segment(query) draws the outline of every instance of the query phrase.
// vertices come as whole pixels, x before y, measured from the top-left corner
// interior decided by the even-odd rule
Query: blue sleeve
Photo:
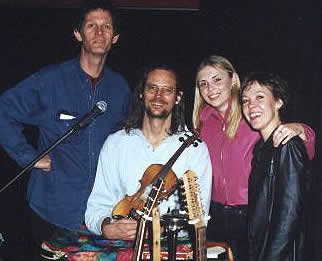
[[[40,117],[39,116],[44,109],[41,104],[39,91],[41,87],[38,74],[34,74],[19,83],[13,88],[8,90],[0,96],[0,144],[6,151],[19,165],[24,166],[32,160],[38,155],[37,151],[28,143],[23,133],[24,126],[25,124],[38,125]]]

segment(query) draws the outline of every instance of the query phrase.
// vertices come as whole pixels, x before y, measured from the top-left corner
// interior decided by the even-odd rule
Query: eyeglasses
[[[174,91],[175,93],[176,88],[174,88],[163,86],[162,87],[155,85],[146,85],[146,87],[145,87],[148,93],[153,94],[155,94],[159,92],[159,90],[161,94],[166,95],[171,95]]]

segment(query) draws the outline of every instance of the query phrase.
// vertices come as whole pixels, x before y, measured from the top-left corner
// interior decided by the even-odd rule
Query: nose
[[[251,107],[255,107],[257,105],[256,100],[252,100],[250,99],[248,103],[248,107],[253,108]]]
[[[208,87],[207,85],[208,90],[211,90],[216,88],[217,87],[218,87],[216,84],[210,81],[209,83],[208,81]]]
[[[158,88],[156,92],[155,91],[155,96],[158,97],[160,97],[162,95],[163,91],[161,88]]]
[[[103,26],[97,26],[95,32],[97,34],[102,34],[104,29]]]

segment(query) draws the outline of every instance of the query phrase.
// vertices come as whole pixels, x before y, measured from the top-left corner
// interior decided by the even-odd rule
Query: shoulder
[[[130,147],[140,136],[137,129],[132,130],[128,133],[123,129],[120,130],[109,135],[104,143],[103,148],[104,149],[105,149],[110,146],[116,147],[119,148],[124,148],[126,149]]]
[[[246,136],[249,138],[250,138],[254,139],[258,141],[260,137],[260,136],[259,132],[252,129],[243,117],[240,121],[240,123],[237,131],[237,135],[241,135]]]
[[[41,68],[41,69],[34,73],[29,77],[33,78],[37,78],[43,80],[41,81],[48,80],[52,81],[54,77],[56,81],[58,76],[59,75],[64,74],[69,76],[72,75],[72,71],[76,71],[74,70],[77,69],[77,63],[79,63],[79,62],[76,58],[74,59],[69,60],[59,63],[47,65]]]
[[[117,83],[117,87],[120,88],[118,87],[125,88],[129,88],[128,83],[127,81],[121,73],[117,72],[106,66],[104,70],[104,75],[106,78],[106,80],[111,81],[113,83]]]
[[[76,58],[73,59],[64,61],[59,63],[53,64],[48,65],[39,70],[38,74],[45,74],[54,73],[58,71],[65,70],[70,70],[76,67],[79,63],[78,59]]]
[[[287,158],[291,157],[296,158],[303,160],[307,160],[307,155],[305,147],[302,140],[297,136],[293,138],[290,141],[283,145],[280,145],[281,157],[281,162],[283,162],[283,158]]]

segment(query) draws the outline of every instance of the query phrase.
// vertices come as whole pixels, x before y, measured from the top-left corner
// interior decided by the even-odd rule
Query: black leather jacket
[[[272,135],[265,143],[261,141],[255,146],[252,170],[249,180],[249,223],[248,227],[249,235],[250,261],[275,261],[304,260],[304,247],[306,227],[306,221],[304,217],[305,209],[305,200],[307,192],[307,175],[308,159],[305,148],[300,138],[296,137],[289,141],[286,145],[282,145],[278,148],[273,147]]]

